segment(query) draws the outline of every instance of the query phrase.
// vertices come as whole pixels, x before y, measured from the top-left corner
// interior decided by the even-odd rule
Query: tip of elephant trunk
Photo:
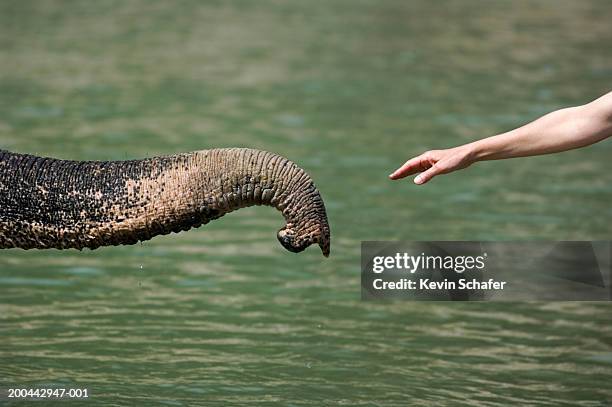
[[[330,253],[330,246],[328,238],[325,242],[319,242],[319,245],[321,249],[322,253],[325,257],[329,257]]]
[[[330,253],[330,230],[329,225],[326,218],[319,226],[319,232],[316,238],[316,242],[317,241],[322,253],[325,257],[329,257]]]
[[[290,252],[297,253],[304,251],[308,247],[315,243],[318,243],[323,255],[329,258],[330,250],[330,236],[329,227],[326,222],[314,230],[310,229],[309,231],[301,233],[290,226],[286,226],[278,231],[277,237],[282,246]]]

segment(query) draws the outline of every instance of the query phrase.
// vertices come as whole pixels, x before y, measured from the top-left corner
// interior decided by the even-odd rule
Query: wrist
[[[480,161],[493,160],[503,158],[504,152],[506,149],[504,140],[502,138],[506,135],[496,135],[476,141],[472,143],[468,144],[470,157],[472,163]]]
[[[483,159],[484,155],[484,150],[481,144],[477,140],[477,142],[470,143],[463,146],[460,148],[464,149],[464,153],[465,161],[470,165],[479,161]]]

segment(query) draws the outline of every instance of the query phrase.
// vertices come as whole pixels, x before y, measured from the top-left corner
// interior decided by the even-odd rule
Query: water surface
[[[202,2],[49,2],[7,1],[0,6],[0,148],[70,159],[125,159],[225,146],[246,146],[274,151],[291,158],[310,172],[325,199],[332,227],[332,256],[325,260],[315,248],[296,256],[283,250],[274,237],[283,220],[272,208],[248,208],[194,231],[162,237],[134,246],[82,251],[1,251],[0,256],[0,386],[89,387],[92,405],[413,405],[607,405],[612,402],[612,308],[607,303],[364,303],[359,300],[359,249],[361,240],[441,240],[610,239],[612,218],[611,142],[555,156],[480,164],[453,176],[441,177],[425,188],[386,180],[387,174],[411,156],[432,148],[443,148],[511,129],[556,108],[583,103],[610,90],[612,75],[612,10],[607,2],[505,1],[313,1],[303,2],[258,1]]]

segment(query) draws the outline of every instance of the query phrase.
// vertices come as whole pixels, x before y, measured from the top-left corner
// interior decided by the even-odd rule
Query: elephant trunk
[[[313,243],[318,243],[324,255],[328,257],[330,246],[330,232],[324,205],[319,193],[307,173],[287,159],[268,152],[239,148],[206,150],[185,154],[131,161],[95,162],[66,161],[11,153],[0,150],[0,248],[95,248],[109,245],[132,244],[160,235],[197,227],[237,209],[254,205],[266,205],[275,207],[282,212],[287,224],[278,233],[279,242],[289,251],[300,252]]]

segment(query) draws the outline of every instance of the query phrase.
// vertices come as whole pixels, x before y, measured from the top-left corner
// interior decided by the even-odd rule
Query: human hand
[[[395,180],[403,178],[409,175],[415,174],[421,172],[418,176],[414,178],[414,183],[420,185],[426,183],[434,177],[441,174],[446,174],[457,170],[466,168],[475,161],[469,145],[464,145],[458,147],[442,150],[431,150],[409,160],[389,176],[390,179]]]

